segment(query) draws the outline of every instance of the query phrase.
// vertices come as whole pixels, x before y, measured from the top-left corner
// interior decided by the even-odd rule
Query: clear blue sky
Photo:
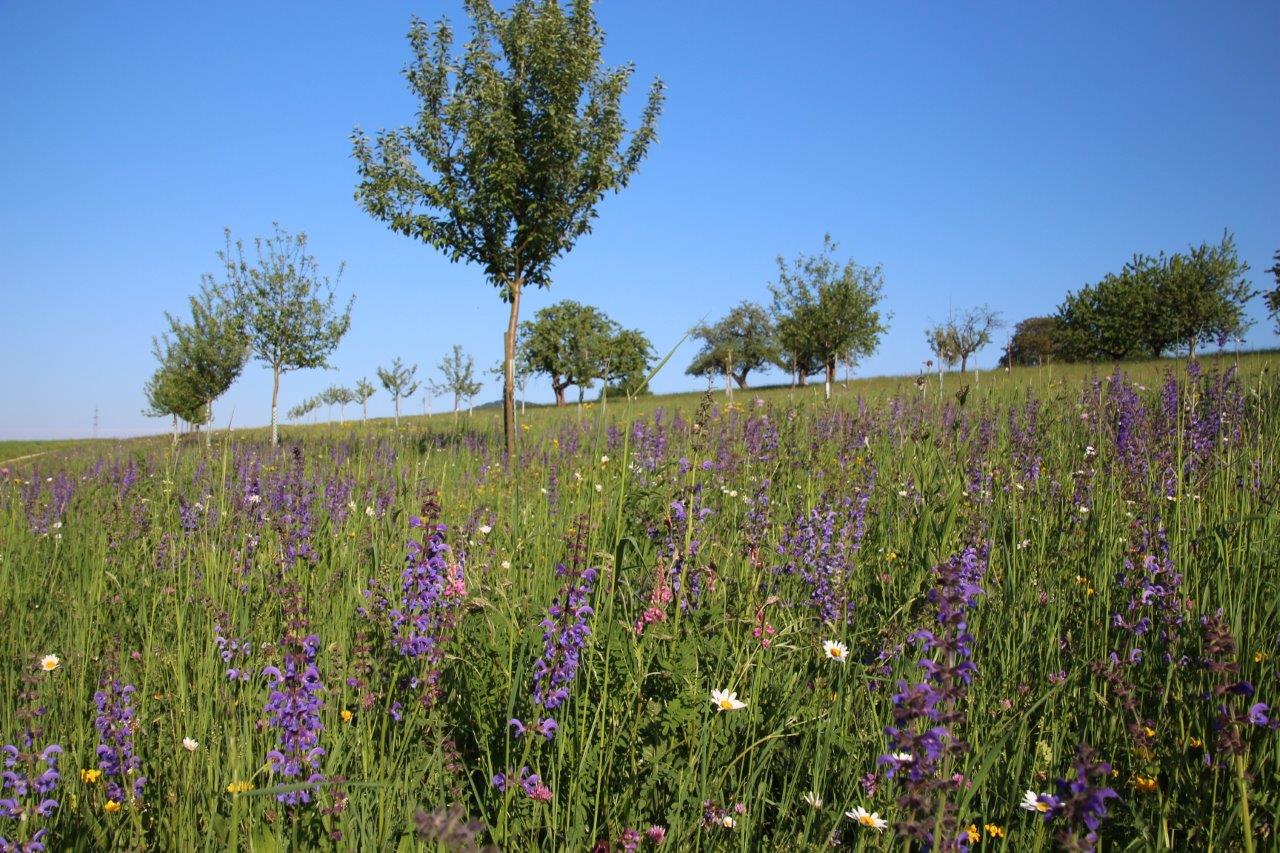
[[[640,327],[664,352],[694,323],[747,297],[765,302],[776,256],[815,251],[829,230],[847,258],[884,267],[891,330],[860,374],[914,373],[926,356],[922,328],[954,307],[988,302],[1010,321],[1053,310],[1065,293],[1120,267],[1136,251],[1177,250],[1233,230],[1256,287],[1264,285],[1280,233],[1280,3],[1029,3],[605,2],[598,5],[610,63],[636,62],[632,115],[655,74],[669,86],[659,143],[628,189],[603,203],[595,231],[557,265],[555,286],[525,298],[526,315],[564,297],[592,302],[627,326]],[[224,227],[245,238],[267,232],[272,221],[307,233],[324,268],[348,262],[341,292],[357,294],[352,330],[333,358],[338,370],[289,373],[281,386],[284,409],[332,382],[352,383],[398,355],[429,372],[453,343],[463,343],[483,368],[499,360],[505,308],[476,268],[450,264],[425,245],[393,234],[356,207],[349,133],[409,123],[414,105],[401,77],[410,15],[464,22],[459,3],[46,3],[3,0],[0,4],[0,358],[3,368],[0,438],[88,435],[96,405],[104,436],[163,430],[164,424],[142,417],[142,385],[152,370],[151,338],[214,266]],[[216,410],[218,423],[263,424],[268,416],[270,372],[253,363]],[[662,391],[700,386],[682,373],[695,349],[688,343],[654,385]],[[1277,344],[1257,300],[1248,346]],[[390,413],[390,402],[380,391],[370,413]],[[999,356],[992,346],[978,360],[988,366]],[[501,394],[489,383],[479,400]]]

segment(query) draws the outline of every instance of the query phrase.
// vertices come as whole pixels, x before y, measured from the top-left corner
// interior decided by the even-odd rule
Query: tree
[[[1173,341],[1186,345],[1189,357],[1194,358],[1197,345],[1221,338],[1242,335],[1248,325],[1243,308],[1256,293],[1244,276],[1250,267],[1239,259],[1233,236],[1225,230],[1222,239],[1216,246],[1206,243],[1189,249],[1187,254],[1174,253],[1159,271],[1158,304]]]
[[[286,416],[291,420],[299,420],[318,408],[323,402],[319,396],[309,398],[289,409]]]
[[[170,417],[172,421],[172,440],[175,445],[178,439],[178,419],[192,424],[202,422],[207,413],[204,401],[193,390],[189,374],[181,365],[180,358],[172,341],[166,337],[153,342],[153,352],[160,363],[153,375],[144,385],[144,392],[148,405],[143,414],[150,417]]]
[[[735,307],[722,319],[711,325],[701,324],[693,329],[693,334],[703,340],[703,346],[685,373],[694,376],[723,376],[727,382],[731,377],[740,389],[747,389],[747,377],[749,373],[779,360],[780,355],[771,318],[764,308],[752,301],[744,301]]]
[[[943,364],[951,365],[958,361],[962,374],[967,368],[967,360],[991,342],[993,331],[1002,325],[999,315],[984,305],[958,315],[953,311],[947,320],[927,330],[926,337],[934,353]]]
[[[653,349],[649,340],[641,331],[633,329],[619,329],[608,339],[599,378],[605,383],[605,394],[612,392],[625,394],[629,398],[646,392],[645,382],[653,356]]]
[[[1275,332],[1280,335],[1280,249],[1273,256],[1274,265],[1265,271],[1273,274],[1275,285],[1274,289],[1266,293],[1265,299],[1269,314],[1276,322]]]
[[[335,285],[345,266],[340,264],[334,281],[320,275],[315,258],[307,253],[307,238],[304,232],[293,236],[274,223],[274,236],[254,239],[255,258],[246,258],[243,244],[237,241],[232,248],[230,230],[226,232],[227,249],[219,255],[225,263],[229,288],[234,297],[254,357],[272,369],[271,442],[278,445],[277,415],[280,375],[293,370],[330,367],[327,360],[349,328],[354,295],[341,313],[335,309]]]
[[[367,400],[371,398],[376,392],[376,388],[371,384],[367,378],[361,378],[356,384],[353,390],[353,400],[361,405],[362,409],[362,421],[367,420]]]
[[[330,406],[338,405],[340,409],[340,420],[345,423],[345,405],[352,403],[356,400],[355,394],[352,390],[342,386],[334,385],[324,390],[320,395],[320,401]],[[331,408],[329,414],[331,421]]]
[[[1025,319],[1016,324],[1006,352],[1000,360],[1000,366],[1005,367],[1012,365],[1043,365],[1058,357],[1058,319],[1052,316],[1039,316]]]
[[[553,262],[589,232],[601,198],[626,186],[654,140],[662,102],[662,83],[655,79],[638,125],[628,139],[621,103],[634,69],[629,65],[611,69],[601,67],[603,37],[589,0],[575,0],[567,11],[554,1],[517,0],[506,12],[497,12],[489,0],[467,0],[471,39],[456,56],[452,28],[443,20],[433,28],[415,18],[408,33],[415,60],[404,73],[420,103],[416,126],[380,132],[373,142],[358,128],[352,138],[361,180],[354,195],[365,211],[398,233],[421,240],[457,261],[476,263],[510,308],[504,339],[503,413],[508,460],[515,458],[515,361],[520,300],[526,286],[549,287]]]
[[[395,423],[398,427],[399,413],[399,399],[410,397],[417,391],[419,384],[414,378],[418,365],[405,366],[397,356],[389,369],[377,367],[377,374],[383,387],[390,393],[393,398],[395,414]]]
[[[242,371],[249,356],[241,318],[232,305],[207,276],[198,295],[189,298],[190,322],[184,322],[170,313],[164,313],[170,330],[163,335],[171,369],[180,374],[190,393],[203,405],[205,412],[199,423],[212,423],[212,406],[214,401],[228,390]],[[206,444],[211,440],[211,432],[206,432]]]
[[[590,388],[594,380],[602,375],[604,359],[617,332],[617,324],[598,309],[572,300],[565,300],[538,310],[533,320],[522,323],[520,331],[520,351],[531,372],[549,376],[557,407],[565,405],[565,391],[571,384],[583,389]]]
[[[452,393],[454,400],[453,411],[456,419],[462,400],[471,400],[482,389],[482,383],[476,380],[474,373],[474,359],[464,352],[461,345],[455,344],[451,353],[443,358],[438,366],[444,378],[442,383],[432,383],[432,391],[437,394]]]
[[[1058,325],[1058,340],[1061,354],[1068,360],[1119,360],[1140,355],[1157,355],[1167,346],[1168,336],[1154,312],[1155,290],[1148,277],[1139,278],[1123,272],[1118,275],[1109,273],[1095,285],[1086,285],[1077,292],[1069,292],[1055,315]]]
[[[850,260],[841,265],[833,257],[838,245],[829,235],[825,235],[822,250],[815,256],[800,255],[789,265],[781,256],[777,260],[779,270],[777,282],[769,284],[780,339],[786,342],[798,371],[819,362],[826,370],[826,395],[829,399],[838,361],[855,359],[875,352],[880,336],[888,328],[878,306],[883,294],[883,274],[880,267],[865,268]]]

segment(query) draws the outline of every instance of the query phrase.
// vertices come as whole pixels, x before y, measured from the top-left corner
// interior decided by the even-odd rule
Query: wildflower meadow
[[[287,428],[275,448],[264,431],[235,431],[172,445],[164,438],[60,446],[0,466],[0,850],[812,850],[835,845],[857,850],[1274,850],[1280,804],[1280,417],[1274,353],[1121,366],[1022,368],[940,383],[937,377],[853,382],[826,400],[806,389],[612,401],[522,415],[513,458],[493,413]]]

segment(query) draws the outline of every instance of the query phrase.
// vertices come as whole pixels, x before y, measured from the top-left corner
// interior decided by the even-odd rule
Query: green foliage
[[[1059,358],[1059,326],[1057,318],[1053,316],[1040,316],[1025,319],[1016,324],[1008,349],[998,362],[1002,368],[1011,365],[1043,365]]]
[[[504,419],[508,453],[514,453],[514,367],[519,298],[524,286],[549,287],[553,262],[589,231],[601,198],[626,186],[653,142],[662,102],[662,84],[655,79],[638,125],[629,138],[620,105],[634,70],[629,65],[611,69],[602,67],[603,37],[590,2],[574,2],[567,11],[557,2],[519,1],[502,13],[486,0],[467,0],[471,39],[456,52],[452,27],[444,19],[433,27],[415,18],[408,34],[415,61],[404,71],[411,91],[419,102],[416,125],[378,133],[372,141],[358,128],[351,138],[361,180],[354,196],[365,211],[398,233],[420,240],[452,259],[477,264],[511,307],[504,347]]]
[[[431,383],[431,392],[439,394],[452,394],[454,403],[453,408],[454,414],[458,412],[462,401],[474,398],[482,388],[482,383],[475,378],[474,359],[465,353],[461,345],[455,344],[451,352],[442,359],[438,366],[444,380],[439,383]]]
[[[350,327],[350,317],[354,295],[341,312],[336,306],[335,286],[345,267],[341,263],[333,280],[321,274],[315,258],[308,253],[306,233],[290,234],[275,223],[273,237],[255,238],[253,257],[247,256],[242,241],[232,244],[230,230],[226,231],[226,249],[218,254],[224,264],[227,281],[224,286],[234,299],[252,356],[273,370],[272,423],[272,441],[277,444],[276,421],[279,378],[281,374],[300,369],[328,368],[328,359]]]
[[[1117,360],[1136,357],[1159,357],[1172,349],[1183,347],[1193,356],[1197,347],[1212,340],[1241,336],[1248,324],[1243,308],[1255,293],[1244,276],[1249,266],[1239,260],[1233,236],[1227,231],[1218,245],[1203,243],[1182,253],[1154,257],[1138,254],[1117,274],[1108,273],[1101,281],[1070,294],[1058,309],[1059,339],[1064,357],[1077,360]]]
[[[595,380],[603,380],[626,393],[639,391],[652,359],[652,348],[647,338],[637,330],[625,330],[596,307],[569,300],[564,300],[539,310],[532,321],[521,324],[519,349],[522,361],[530,373],[545,375],[549,378],[557,405],[564,405],[566,388],[574,384],[582,391],[592,387]]]
[[[288,419],[293,420],[299,420],[319,408],[325,402],[318,396],[313,396],[290,408],[287,412]]]
[[[362,409],[362,418],[367,418],[367,402],[376,392],[376,388],[370,383],[368,379],[362,377],[356,384],[353,390],[353,400],[361,405]]]
[[[413,395],[419,389],[419,383],[413,379],[417,370],[417,364],[408,367],[402,363],[398,356],[389,368],[377,367],[377,375],[382,385],[392,396],[395,412],[395,423],[399,423],[399,400]]]
[[[867,268],[850,261],[840,264],[833,257],[838,245],[829,235],[825,235],[822,250],[816,255],[800,255],[790,264],[778,256],[778,281],[770,284],[777,335],[784,362],[800,376],[808,375],[825,366],[828,388],[834,380],[836,365],[841,360],[855,361],[874,352],[881,336],[887,329],[887,318],[878,308],[883,295],[883,274],[880,267]]]
[[[925,335],[931,350],[941,363],[949,366],[959,362],[961,372],[967,370],[967,361],[974,354],[990,343],[993,331],[1001,326],[999,315],[984,304],[959,314],[952,312],[948,319],[926,330]]]
[[[1280,334],[1280,250],[1274,254],[1274,265],[1265,271],[1273,275],[1275,287],[1265,294],[1265,301],[1270,315],[1276,322],[1276,332]]]
[[[711,325],[701,324],[692,331],[695,336],[702,339],[704,344],[685,373],[694,376],[713,376],[732,377],[740,388],[746,388],[748,373],[779,362],[781,356],[770,316],[762,306],[750,301],[743,301],[732,309],[725,317]]]

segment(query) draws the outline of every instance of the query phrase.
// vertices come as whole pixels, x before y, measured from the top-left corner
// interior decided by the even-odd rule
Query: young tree
[[[323,402],[319,396],[315,396],[305,400],[289,409],[286,416],[291,420],[299,420],[318,408]]]
[[[880,336],[888,328],[878,307],[883,295],[883,275],[880,267],[864,268],[850,260],[841,265],[832,257],[839,244],[825,234],[822,249],[816,256],[799,255],[790,265],[780,256],[777,260],[779,268],[778,281],[769,285],[780,338],[784,338],[792,349],[795,363],[803,367],[819,360],[826,371],[825,393],[829,399],[838,361],[847,358],[857,358],[875,352]]]
[[[764,308],[752,301],[744,301],[735,307],[722,319],[711,325],[701,324],[692,333],[703,340],[703,346],[685,373],[694,376],[723,376],[727,382],[731,378],[741,390],[747,388],[747,377],[749,373],[779,360],[780,355],[771,318]]]
[[[315,259],[307,253],[307,237],[303,232],[293,236],[274,223],[274,236],[254,239],[255,257],[247,259],[243,244],[238,241],[232,247],[230,231],[226,231],[227,249],[219,255],[225,263],[229,287],[241,316],[252,355],[272,369],[271,442],[278,445],[277,415],[280,375],[294,370],[329,367],[327,360],[349,328],[354,295],[341,313],[335,307],[335,285],[345,266],[340,264],[334,280],[320,274]]]
[[[440,383],[432,383],[432,391],[437,394],[452,393],[454,400],[453,411],[456,419],[462,401],[472,399],[482,389],[482,383],[475,379],[473,358],[464,352],[461,345],[455,344],[450,355],[445,356],[438,365],[445,380]]]
[[[181,373],[192,394],[203,403],[206,411],[201,421],[210,423],[210,431],[206,431],[206,445],[211,441],[212,407],[214,401],[227,391],[242,371],[248,357],[248,349],[240,316],[207,276],[198,295],[189,298],[190,320],[185,322],[166,312],[165,316],[169,327],[165,337],[174,369]]]
[[[379,133],[373,142],[358,128],[352,138],[361,181],[355,198],[370,215],[387,223],[393,231],[422,240],[451,258],[478,264],[510,308],[504,339],[503,413],[508,459],[515,459],[515,360],[520,300],[526,286],[549,287],[552,263],[590,229],[599,202],[607,194],[625,187],[653,142],[662,102],[662,84],[655,79],[638,125],[628,139],[621,103],[634,69],[629,65],[609,70],[601,65],[603,37],[590,2],[578,0],[566,11],[559,2],[516,1],[505,13],[495,10],[490,0],[467,0],[472,35],[464,50],[455,55],[452,28],[443,20],[433,28],[415,19],[408,34],[415,58],[404,74],[420,103],[415,126]]]
[[[520,333],[520,351],[531,372],[549,376],[557,407],[565,405],[565,391],[571,384],[585,390],[601,374],[611,341],[617,332],[617,324],[598,309],[572,300],[564,300],[539,310],[532,321],[522,323]]]
[[[958,315],[954,311],[946,321],[926,330],[926,337],[939,361],[949,365],[959,361],[962,374],[967,368],[967,361],[975,353],[990,343],[993,331],[1002,325],[999,315],[983,305]]]
[[[399,399],[410,397],[417,391],[419,384],[414,378],[418,365],[405,366],[397,356],[389,369],[378,367],[377,374],[382,386],[392,395],[395,414],[395,423],[398,427],[399,415]]]
[[[340,421],[345,424],[345,406],[356,401],[355,392],[343,386],[334,385],[326,389],[321,393],[320,398],[324,403],[330,406],[337,405],[340,410]]]
[[[204,401],[193,391],[189,374],[181,365],[172,341],[165,338],[154,342],[153,350],[160,364],[144,386],[144,392],[149,407],[142,412],[149,417],[170,417],[172,421],[172,442],[176,445],[178,438],[178,420],[193,424],[203,422],[207,412]]]
[[[376,392],[376,388],[371,384],[367,378],[361,378],[356,384],[353,390],[353,401],[359,403],[362,408],[362,421],[367,421],[367,400],[371,398]]]

